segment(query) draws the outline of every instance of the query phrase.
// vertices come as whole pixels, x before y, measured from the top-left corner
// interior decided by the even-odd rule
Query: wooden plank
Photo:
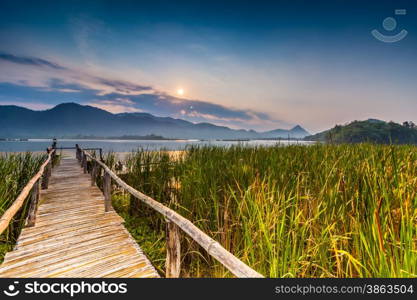
[[[109,278],[118,277],[127,277],[131,276],[131,274],[138,272],[138,269],[141,273],[146,272],[146,271],[148,267],[145,262],[136,262],[136,263],[124,265],[120,267],[106,272],[102,277],[111,277]]]
[[[142,274],[146,277],[160,277],[155,269],[123,225],[124,220],[111,208],[109,212],[105,212],[105,198],[97,186],[91,186],[91,175],[83,173],[83,169],[77,163],[76,159],[62,159],[60,166],[56,167],[49,181],[48,190],[43,190],[40,195],[39,207],[36,213],[36,221],[34,226],[24,228],[19,236],[15,249],[5,255],[5,259],[0,267],[0,277],[90,277],[95,278],[110,275],[122,277],[133,274],[138,275]]]
[[[72,277],[76,276],[89,277],[101,278],[105,276],[109,273],[113,272],[114,269],[129,267],[132,262],[136,263],[141,262],[146,264],[146,260],[139,258],[131,258],[133,257],[124,253],[120,253],[113,257],[107,258],[100,261],[91,262],[88,266],[84,266],[81,271],[77,269],[69,271],[62,274],[62,277]]]
[[[135,254],[133,250],[131,249],[126,250],[125,248],[121,248],[121,251],[117,253],[113,253],[110,251],[103,252],[98,255],[89,258],[84,260],[76,260],[65,266],[55,270],[56,271],[48,270],[49,274],[45,275],[48,277],[63,277],[64,274],[70,271],[75,270],[79,271],[85,269],[90,265],[94,263],[109,259],[113,260],[120,254],[129,256]],[[94,274],[90,277],[94,278],[99,277]],[[46,273],[40,273],[42,275]]]
[[[22,240],[19,240],[19,243],[13,252],[9,252],[6,256],[7,259],[23,255],[26,253],[34,252],[34,250],[50,248],[54,248],[55,246],[54,252],[58,246],[62,246],[71,245],[75,239],[72,237],[83,235],[93,234],[98,232],[102,233],[97,238],[101,238],[105,237],[114,230],[117,234],[120,230],[116,224],[108,225],[107,224],[98,229],[96,228],[93,229],[85,228],[76,231],[72,231],[51,235],[46,235],[44,234],[40,237],[34,237]],[[88,236],[93,240],[94,235]],[[67,239],[70,239],[65,243],[61,243]]]
[[[119,219],[114,219],[114,220],[106,218],[107,219],[99,219],[95,222],[86,222],[72,226],[60,226],[55,229],[47,228],[43,230],[42,235],[45,239],[52,238],[56,236],[68,234],[76,234],[79,232],[84,231],[101,230],[104,228],[112,226],[121,224]],[[28,240],[40,239],[38,232],[22,232],[20,236],[18,242],[17,247],[18,249],[20,244]]]
[[[63,255],[72,255],[78,251],[89,250],[84,248],[86,243],[89,246],[97,244],[99,247],[101,241],[106,241],[106,244],[112,244],[107,242],[109,237],[114,236],[114,240],[110,240],[110,242],[121,241],[126,243],[126,236],[120,232],[114,231],[112,232],[104,233],[100,235],[91,236],[91,239],[70,238],[65,241],[56,242],[50,245],[46,244],[38,243],[32,250],[28,247],[16,250],[16,254],[14,257],[12,252],[8,257],[7,261],[3,262],[1,270],[12,265],[16,266],[18,262],[24,262],[26,263],[38,261],[46,262],[48,258],[53,258],[57,257],[62,258]],[[50,251],[42,251],[48,249]]]
[[[59,215],[68,213],[69,214],[77,212],[82,212],[91,211],[89,212],[98,211],[103,211],[103,207],[102,202],[98,200],[96,204],[88,205],[81,207],[73,205],[67,206],[65,207],[65,211],[63,211],[63,207],[58,206],[60,205],[51,206],[47,209],[39,210],[39,217],[44,217],[54,215]]]
[[[102,206],[100,207],[91,208],[86,210],[79,209],[81,210],[72,210],[67,213],[66,214],[64,210],[60,213],[55,213],[51,214],[41,215],[38,216],[38,220],[40,223],[43,222],[50,222],[48,223],[52,224],[55,222],[60,222],[68,220],[74,220],[74,218],[92,218],[96,217],[104,212],[104,210]]]
[[[119,252],[124,251],[128,248],[128,244],[122,244],[118,241],[115,243],[111,243],[107,245],[101,245],[80,251],[74,254],[67,253],[56,256],[56,255],[48,257],[34,258],[28,261],[18,262],[15,264],[10,266],[6,266],[0,269],[0,277],[25,277],[29,276],[44,277],[38,275],[43,273],[45,277],[49,275],[49,273],[61,270],[75,267],[78,264],[85,264],[89,262],[105,258],[111,255],[115,255],[115,251],[111,247],[120,244]]]
[[[48,237],[46,238],[42,235],[36,239],[28,240],[19,242],[18,247],[15,251],[21,251],[27,249],[31,252],[37,251],[37,254],[39,254],[38,250],[54,247],[54,252],[61,247],[64,249],[74,244],[79,244],[85,241],[93,241],[98,238],[103,238],[112,235],[117,236],[123,234],[118,226],[111,226],[111,227],[98,230],[96,229],[89,232],[78,232],[74,234],[68,233],[67,235],[63,235],[54,237]]]
[[[77,226],[81,226],[85,224],[89,226],[94,226],[94,223],[100,221],[98,220],[102,217],[106,218],[108,222],[112,221],[122,223],[123,219],[119,216],[113,213],[106,213],[106,215],[102,216],[101,216],[95,220],[93,219],[87,219],[77,220],[77,222],[72,222],[70,223],[66,222],[60,223],[56,223],[52,225],[47,225],[47,224],[41,229],[45,232],[48,231],[52,232],[65,228],[74,228]],[[36,230],[40,227],[42,227],[37,225],[36,224],[36,229],[31,230],[31,228],[25,228],[25,232],[28,233],[33,233],[36,235],[38,231]]]

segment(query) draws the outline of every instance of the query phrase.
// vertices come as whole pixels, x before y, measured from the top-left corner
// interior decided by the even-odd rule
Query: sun
[[[184,89],[183,88],[179,88],[177,91],[177,94],[181,96],[185,95],[184,94]]]

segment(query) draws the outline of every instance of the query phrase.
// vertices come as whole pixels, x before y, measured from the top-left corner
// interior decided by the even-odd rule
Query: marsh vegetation
[[[27,153],[22,153],[18,154],[0,154],[0,215],[2,215],[10,206],[31,178],[38,172],[41,165],[46,158],[47,155]],[[29,201],[28,200],[19,212],[15,217],[13,221],[5,232],[0,235],[0,261],[2,261],[5,253],[10,250],[15,243],[16,240],[24,223]]]
[[[126,161],[126,169],[121,176],[128,184],[172,208],[187,218],[254,269],[268,277],[416,277],[417,273],[417,154],[415,146],[396,146],[365,144],[351,145],[324,145],[250,148],[235,146],[229,148],[213,147],[191,147],[184,155],[173,157],[164,151],[152,152],[140,150],[130,154]],[[114,191],[113,204],[126,220],[126,225],[162,273],[165,256],[164,241],[165,222],[160,216],[122,191]],[[205,277],[232,276],[228,271],[209,257],[197,245],[183,236],[182,245],[182,276]]]

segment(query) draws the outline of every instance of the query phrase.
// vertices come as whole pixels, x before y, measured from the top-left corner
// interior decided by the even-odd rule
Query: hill
[[[373,119],[369,119],[364,121],[354,121],[346,125],[337,125],[331,129],[322,132],[314,135],[306,136],[304,140],[337,143],[352,143],[371,142],[383,144],[417,144],[417,127],[411,122],[404,122],[402,125],[394,122],[389,122]]]
[[[220,139],[265,138],[301,138],[309,134],[303,128],[297,126],[290,130],[279,129],[266,132],[257,132],[253,130],[237,130],[208,123],[194,123],[169,117],[159,117],[146,113],[128,113],[114,114],[99,108],[72,103],[62,103],[51,109],[42,111],[36,111],[16,106],[0,106],[0,138],[49,138],[53,137],[66,138],[80,136],[103,137],[140,136],[155,135],[170,138]]]
[[[302,138],[309,135],[309,131],[308,133],[304,128],[298,125],[289,130],[279,129],[264,132],[261,134],[265,138],[286,137],[285,138],[291,137],[292,138]]]

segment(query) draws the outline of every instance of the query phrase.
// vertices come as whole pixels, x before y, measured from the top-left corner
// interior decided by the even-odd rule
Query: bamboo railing
[[[103,191],[105,199],[105,211],[111,210],[111,180],[112,180],[135,197],[164,216],[167,223],[167,231],[166,244],[167,248],[166,269],[166,277],[179,277],[180,273],[180,229],[206,250],[208,254],[214,258],[228,269],[232,273],[238,277],[242,277],[259,278],[263,276],[248,266],[197,227],[190,221],[171,209],[150,197],[142,193],[130,186],[117,176],[109,167],[86,151],[77,146],[76,155],[85,173],[90,172],[92,185],[94,185],[97,177],[101,172],[100,168],[104,170],[103,187]],[[90,168],[87,167],[88,158],[92,163]]]
[[[55,153],[56,140],[54,142],[51,148],[47,148],[48,156],[44,163],[41,166],[38,172],[32,178],[22,190],[11,206],[4,212],[0,219],[0,235],[6,230],[16,214],[22,207],[30,193],[31,195],[30,206],[25,226],[28,227],[34,226],[37,207],[38,206],[40,191],[40,184],[42,189],[47,189],[52,170],[52,163]]]

